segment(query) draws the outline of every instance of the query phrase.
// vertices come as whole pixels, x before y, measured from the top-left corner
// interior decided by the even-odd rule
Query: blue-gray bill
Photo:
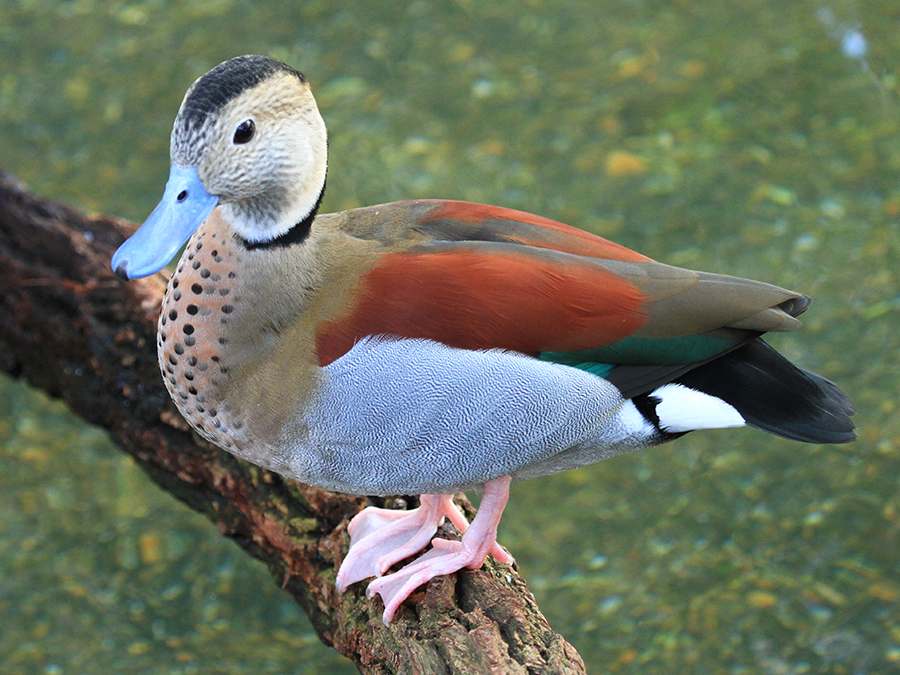
[[[172,165],[162,200],[139,229],[117,250],[112,259],[111,266],[117,277],[124,281],[149,275],[159,271],[167,264],[209,215],[218,203],[218,197],[208,194],[200,179],[196,167]]]

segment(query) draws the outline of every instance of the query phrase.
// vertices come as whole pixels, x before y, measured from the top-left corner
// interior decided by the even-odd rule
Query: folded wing
[[[666,365],[688,364],[709,359],[767,330],[791,330],[800,325],[795,318],[809,303],[805,296],[764,283],[682,269],[659,263],[595,235],[531,214],[466,202],[420,201],[373,207],[399,209],[410,228],[431,239],[382,254],[360,279],[351,305],[340,315],[322,325],[316,338],[320,365],[327,365],[348,351],[360,339],[372,335],[430,339],[463,349],[507,349],[601,373],[608,364]],[[652,376],[646,386],[657,382]]]

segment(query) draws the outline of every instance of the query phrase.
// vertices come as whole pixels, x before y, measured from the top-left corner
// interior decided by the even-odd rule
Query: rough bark
[[[161,275],[124,284],[114,278],[107,265],[113,250],[135,229],[131,223],[103,217],[86,217],[74,209],[35,197],[0,170],[0,368],[64,399],[76,414],[107,429],[120,447],[135,457],[155,482],[218,525],[220,532],[266,563],[277,581],[305,609],[321,639],[355,662],[363,673],[453,674],[472,673],[584,673],[584,664],[572,646],[551,630],[517,572],[490,559],[483,569],[435,579],[409,600],[389,628],[382,625],[380,599],[367,600],[359,583],[342,596],[334,590],[335,570],[348,549],[347,521],[369,501],[306,486],[248,464],[200,440],[190,431],[168,399],[156,365],[156,318],[165,283]],[[449,529],[443,536],[459,536]]]

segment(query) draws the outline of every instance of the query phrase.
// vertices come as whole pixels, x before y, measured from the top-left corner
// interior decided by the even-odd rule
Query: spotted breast
[[[159,362],[168,392],[187,421],[207,440],[233,452],[240,452],[246,444],[245,422],[229,407],[225,393],[231,380],[228,362],[228,325],[234,314],[236,304],[241,302],[238,276],[244,253],[234,240],[215,228],[200,229],[190,240],[175,272],[169,282],[158,324],[157,346]]]

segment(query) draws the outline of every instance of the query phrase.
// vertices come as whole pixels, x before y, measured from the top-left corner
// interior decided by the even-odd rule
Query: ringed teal
[[[355,495],[421,494],[421,507],[410,512],[368,508],[352,519],[350,549],[337,574],[338,589],[374,576],[367,593],[382,595],[386,624],[416,587],[439,575],[481,566],[488,553],[503,563],[513,559],[495,540],[510,482],[559,472],[672,440],[694,430],[749,425],[783,437],[813,443],[843,443],[854,439],[850,400],[832,382],[791,364],[759,338],[764,332],[795,330],[810,298],[766,283],[668,266],[599,237],[542,217],[504,208],[455,201],[423,200],[396,202],[319,216],[326,178],[326,129],[305,77],[284,63],[261,56],[241,56],[222,63],[193,83],[181,104],[171,136],[171,170],[161,203],[112,259],[112,268],[123,281],[157,272],[188,242],[166,291],[158,328],[158,356],[166,385],[180,412],[202,436],[239,457],[307,484]],[[481,507],[471,526],[451,502],[453,492],[483,488]],[[432,538],[444,517],[464,533],[460,542]],[[429,546],[429,552],[392,574],[388,568]]]

